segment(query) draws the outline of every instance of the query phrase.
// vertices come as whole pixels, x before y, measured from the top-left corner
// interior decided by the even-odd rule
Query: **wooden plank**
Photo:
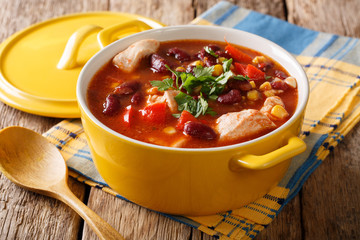
[[[302,211],[304,231],[304,239],[357,239],[360,235],[360,187],[359,183],[360,175],[360,165],[359,158],[360,148],[359,144],[360,128],[358,124],[349,135],[345,139],[316,170],[305,183],[302,192],[302,203],[303,201]]]
[[[228,2],[230,2],[241,7],[249,9],[273,16],[281,19],[285,19],[286,18],[285,11],[284,12],[285,6],[283,0],[260,0],[262,1],[256,0],[258,1],[250,0],[231,0]],[[197,17],[199,15],[220,1],[218,0],[195,0],[194,6]]]
[[[16,186],[1,175],[0,180],[0,239],[77,239],[78,232],[81,225],[81,219],[73,210],[56,200],[26,191]],[[16,0],[12,1],[0,0],[0,16],[0,40],[1,42],[12,34],[34,23],[65,14],[80,11],[98,10],[103,9],[101,2],[97,1],[62,1],[32,0],[26,1]],[[42,133],[62,119],[49,118],[37,116],[19,111],[0,102],[0,129],[13,125],[18,125],[26,127]],[[69,178],[69,185],[73,192],[82,200],[85,192],[85,185]]]
[[[314,30],[349,36],[356,37],[360,37],[360,23],[359,19],[360,5],[358,0],[335,0],[331,1],[325,0],[285,0],[288,8],[288,21],[301,26],[309,28]]]
[[[256,239],[260,240],[273,239],[282,240],[286,240],[290,239],[293,240],[302,239],[302,233],[301,224],[302,226],[301,217],[301,205],[299,196],[296,196],[285,206],[279,214],[270,225],[261,232]]]
[[[137,0],[135,5],[133,1],[123,0],[110,0],[110,11],[116,11],[125,12],[137,14],[152,18],[161,22],[167,25],[177,25],[186,24],[190,22],[194,17],[194,11],[192,5],[192,0],[173,1],[159,0]]]
[[[125,239],[137,239],[141,240],[154,239],[189,239],[191,232],[191,228],[183,224],[174,221],[155,212],[146,209],[137,205],[117,198],[99,189],[93,188],[90,193],[88,205],[91,209],[94,209],[105,220],[122,234]],[[85,223],[83,235],[83,239],[96,239],[95,235]]]
[[[358,216],[360,216],[360,194],[359,181],[360,173],[359,156],[360,148],[358,144],[358,138],[360,129],[359,124],[345,139],[314,173],[310,177],[305,183],[301,192],[303,235],[304,239],[356,239],[360,234],[360,222]],[[312,29],[326,32],[355,37],[360,37],[360,22],[358,16],[360,8],[359,1],[355,0],[342,1],[340,0],[331,1],[321,0],[286,0],[288,8],[288,20],[298,25]]]

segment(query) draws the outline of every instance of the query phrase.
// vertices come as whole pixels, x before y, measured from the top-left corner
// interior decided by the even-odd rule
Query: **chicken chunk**
[[[216,129],[219,134],[219,141],[233,141],[254,136],[263,132],[269,130],[276,128],[276,125],[265,115],[259,111],[252,109],[244,110],[238,112],[233,112],[225,114],[219,117],[216,122]]]
[[[117,54],[113,59],[113,64],[123,71],[128,73],[133,71],[139,64],[141,60],[142,59],[147,56],[151,54],[156,52],[159,49],[160,43],[159,41],[152,39],[145,39],[137,42],[136,42],[123,51]]]
[[[174,113],[178,112],[178,105],[175,99],[175,96],[180,92],[176,90],[168,90],[164,92],[164,95],[156,95],[158,94],[150,95],[148,96],[147,103],[148,105],[151,104],[155,103],[166,102],[171,112]]]
[[[165,90],[164,97],[166,102],[169,108],[172,113],[178,112],[178,105],[175,99],[175,96],[178,95],[179,91],[175,90],[167,90],[166,92]]]
[[[156,103],[160,103],[165,102],[165,100],[164,96],[158,95],[154,94],[156,95],[149,95],[147,99],[147,105],[150,105]]]
[[[274,106],[279,105],[285,109],[285,106],[281,98],[277,96],[273,96],[266,98],[266,99],[263,106],[260,110],[260,112],[261,112],[271,119],[274,117],[271,115],[271,111]]]

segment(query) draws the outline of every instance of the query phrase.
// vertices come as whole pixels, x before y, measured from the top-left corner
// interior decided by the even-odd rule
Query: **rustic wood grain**
[[[192,5],[192,0],[173,1],[157,0],[139,0],[135,1],[121,0],[110,0],[110,6],[109,10],[114,11],[126,12],[133,13],[141,15],[155,19],[167,25],[175,25],[186,24],[190,22],[194,17],[194,11]]]
[[[331,1],[327,0],[285,0],[288,8],[288,21],[301,26],[315,30],[354,37],[360,37],[360,22],[359,20],[360,4],[359,0],[335,0]]]
[[[360,177],[360,166],[359,155],[360,149],[358,137],[360,136],[360,125],[357,125],[353,130],[325,161],[318,168],[311,176],[304,185],[301,195],[302,203],[302,210],[304,235],[305,239],[359,239],[360,233]]]
[[[59,201],[26,191],[16,186],[1,175],[0,180],[0,239],[77,239],[78,234],[82,221],[78,215],[71,209]],[[26,1],[16,0],[12,1],[2,0],[0,2],[0,40],[1,42],[12,34],[34,23],[65,14],[73,12],[96,10],[101,10],[100,1],[56,1],[36,0]],[[41,117],[19,111],[0,102],[0,129],[13,125],[17,125],[29,128],[41,133],[43,133],[62,119]],[[85,192],[85,185],[69,178],[69,185],[72,191],[82,200]]]
[[[191,228],[189,227],[174,221],[155,212],[151,211],[132,203],[116,198],[105,192],[94,188],[90,194],[88,204],[89,207],[96,210],[99,215],[111,225],[115,227],[126,239],[136,239],[140,240],[155,239],[188,239],[191,234]],[[84,230],[83,239],[96,239],[96,237],[86,224]]]
[[[0,181],[0,240],[13,239],[47,239],[51,236],[52,239],[76,239],[81,222],[79,216],[71,209],[63,204],[59,201],[24,190],[12,183],[1,174]],[[83,198],[83,186],[73,180],[68,182],[71,189],[79,198]]]
[[[305,183],[300,193],[303,234],[303,239],[357,239],[360,235],[360,222],[359,218],[360,214],[360,190],[359,186],[360,168],[359,155],[360,149],[358,144],[359,126],[357,126],[334,151]],[[359,19],[360,2],[357,0],[349,0],[345,1],[337,0],[332,1],[320,0],[286,0],[288,11],[288,21],[310,29],[354,37],[360,37],[360,23]]]
[[[300,199],[298,195],[286,205],[280,213],[268,227],[261,232],[256,239],[261,240],[271,239],[282,240],[297,240],[303,239],[301,226],[302,224]]]
[[[358,181],[360,172],[358,158],[360,151],[358,146],[360,126],[355,129],[306,182],[301,193],[292,200],[272,223],[256,239],[356,239],[360,234],[359,211],[360,191]],[[156,19],[168,25],[186,24],[215,4],[219,0],[186,0],[182,1],[158,0],[81,0],[77,1],[67,0],[11,0],[0,0],[0,41],[33,23],[65,14],[77,12],[108,10],[135,13]],[[0,239],[77,239],[82,222],[72,210],[58,201],[22,190],[11,183],[4,177],[0,175]],[[359,0],[273,0],[230,0],[234,4],[274,16],[311,29],[352,36],[360,37]],[[91,189],[87,204],[97,213],[123,234],[128,239],[185,239],[200,240],[216,239],[201,232],[133,204],[118,199],[98,189]],[[12,125],[24,126],[42,133],[62,119],[40,117],[18,111],[0,102],[0,128]],[[79,198],[83,198],[85,194],[85,185],[70,179],[71,188]],[[80,239],[97,239],[85,224],[84,231],[79,234]]]
[[[241,7],[249,9],[260,12],[262,13],[271,15],[278,18],[284,19],[286,18],[285,11],[285,6],[283,0],[275,0],[271,1],[267,0],[232,0],[228,1],[230,2]],[[206,0],[208,1],[200,0],[194,0],[194,4],[195,12],[198,16],[199,15],[216,4],[220,0]]]

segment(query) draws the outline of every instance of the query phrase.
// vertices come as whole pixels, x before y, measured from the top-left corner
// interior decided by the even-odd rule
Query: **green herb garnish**
[[[157,87],[159,91],[164,91],[171,89],[180,90],[179,94],[174,98],[178,104],[178,110],[180,111],[186,110],[196,117],[207,114],[216,115],[216,114],[208,105],[208,100],[213,100],[214,102],[223,91],[228,81],[232,79],[244,81],[249,79],[249,76],[236,75],[229,69],[234,59],[227,59],[222,62],[223,66],[223,73],[219,76],[211,76],[214,70],[214,66],[209,67],[205,67],[198,65],[193,69],[193,73],[181,72],[173,71],[170,67],[166,65],[167,69],[173,73],[176,77],[175,84],[173,78],[168,78],[161,81],[150,81],[151,85]],[[174,114],[173,117],[179,117],[179,114]],[[183,83],[179,87],[179,80]],[[196,95],[198,97],[193,97],[192,95]],[[210,50],[212,49],[206,48]]]
[[[224,72],[230,71],[230,67],[233,61],[233,59],[231,58],[229,59],[225,59],[227,60],[222,61],[223,71]]]
[[[173,79],[171,78],[167,78],[161,81],[156,80],[152,81],[150,81],[151,85],[155,87],[158,87],[158,90],[161,91],[165,91],[171,88],[173,88]]]
[[[233,79],[242,81],[246,81],[250,79],[247,75],[243,76],[245,75],[237,75],[233,77]]]
[[[218,58],[218,56],[210,47],[206,46],[205,48],[204,46],[204,50],[211,55],[216,58]]]

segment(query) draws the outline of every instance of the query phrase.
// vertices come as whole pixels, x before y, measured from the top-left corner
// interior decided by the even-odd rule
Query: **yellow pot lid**
[[[80,117],[80,113],[76,99],[76,84],[79,73],[86,62],[100,49],[114,41],[128,35],[153,28],[158,28],[164,25],[154,20],[133,14],[110,12],[91,12],[68,15],[38,23],[12,35],[0,45],[0,100],[13,107],[23,111],[39,115],[51,117],[71,118]]]

